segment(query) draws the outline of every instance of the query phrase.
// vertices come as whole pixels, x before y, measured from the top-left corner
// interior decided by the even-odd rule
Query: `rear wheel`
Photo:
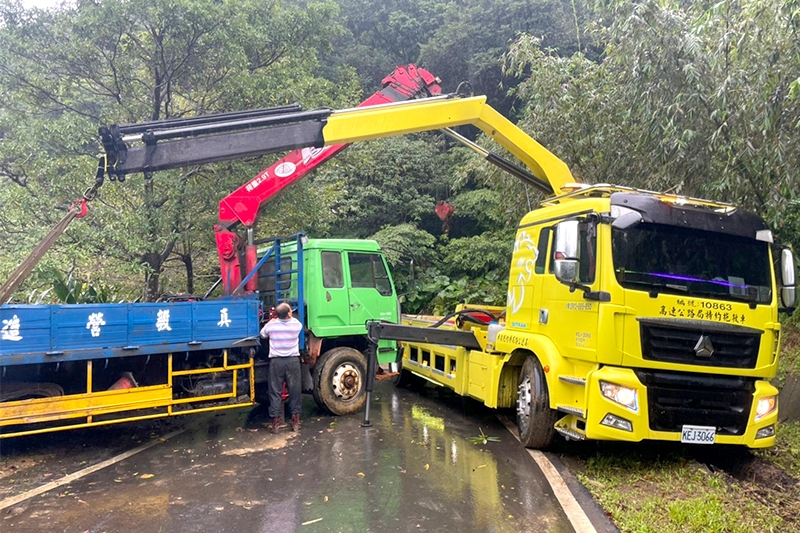
[[[529,356],[524,362],[520,372],[517,403],[517,422],[520,439],[524,446],[531,448],[544,449],[552,444],[555,436],[555,430],[554,425],[558,417],[558,413],[549,407],[549,394],[543,370],[540,363],[536,357]]]
[[[335,415],[344,415],[356,413],[364,407],[366,399],[365,386],[366,371],[367,365],[366,357],[359,351],[349,347],[338,347],[325,352],[318,360],[313,371],[313,395],[316,402],[319,407]]]

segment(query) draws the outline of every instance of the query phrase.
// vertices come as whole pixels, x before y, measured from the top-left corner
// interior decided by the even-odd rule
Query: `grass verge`
[[[577,476],[608,514],[622,532],[651,533],[717,532],[722,533],[751,533],[796,531],[799,525],[791,515],[785,492],[754,482],[738,479],[725,471],[705,464],[678,446],[643,445],[600,446],[593,457],[585,457]],[[791,498],[797,502],[800,495],[795,491]]]
[[[562,457],[623,533],[733,533],[796,532],[800,530],[800,421],[782,423],[778,426],[776,447],[768,450],[750,451],[719,446],[707,447],[687,447],[672,443],[582,443],[578,450],[573,449]],[[780,386],[791,375],[800,375],[800,327],[790,322],[784,324],[781,359],[777,382]]]

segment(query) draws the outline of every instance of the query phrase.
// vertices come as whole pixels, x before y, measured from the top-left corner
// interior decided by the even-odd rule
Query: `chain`
[[[83,195],[83,199],[86,201],[92,201],[97,197],[99,188],[103,185],[107,161],[105,156],[101,156],[98,161],[98,166],[95,178],[95,182],[92,186],[87,188]]]

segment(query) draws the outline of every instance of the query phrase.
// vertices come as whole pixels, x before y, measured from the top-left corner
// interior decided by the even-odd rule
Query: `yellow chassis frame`
[[[254,360],[252,356],[247,363],[234,365],[228,364],[228,350],[224,350],[222,366],[211,368],[173,371],[173,354],[167,354],[167,384],[108,391],[92,391],[92,380],[93,360],[86,361],[87,393],[56,397],[13,401],[0,404],[0,428],[70,420],[72,423],[29,429],[2,431],[0,438],[4,438],[135,421],[147,420],[187,414],[250,406],[255,404],[255,385]],[[179,376],[227,373],[231,373],[232,389],[230,393],[217,394],[185,398],[176,398],[173,391],[173,378]],[[205,402],[238,398],[236,373],[240,370],[248,371],[249,390],[248,401],[230,404],[207,406],[195,406]],[[94,420],[97,416],[122,413],[122,417],[109,420]],[[157,413],[124,415],[130,412],[139,412],[147,409],[163,409]],[[185,405],[190,408],[175,411],[175,407]]]

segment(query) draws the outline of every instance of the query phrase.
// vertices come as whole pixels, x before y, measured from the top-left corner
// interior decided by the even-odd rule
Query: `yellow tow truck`
[[[478,307],[462,305],[446,317],[405,317],[402,326],[374,321],[368,325],[369,338],[402,340],[400,384],[419,377],[495,408],[515,408],[520,437],[527,447],[547,448],[559,434],[569,440],[672,441],[694,444],[732,444],[758,448],[774,446],[779,391],[769,382],[776,374],[780,343],[779,311],[791,312],[796,305],[795,260],[790,250],[776,246],[770,229],[761,218],[730,204],[611,185],[576,184],[564,163],[478,99],[459,99],[443,104],[436,102],[403,104],[409,113],[388,122],[364,120],[376,129],[360,138],[377,138],[390,129],[413,131],[470,123],[479,127],[527,165],[531,173],[521,177],[550,196],[520,221],[512,254],[506,307]],[[497,156],[473,145],[491,161]],[[364,422],[369,424],[369,403]]]

